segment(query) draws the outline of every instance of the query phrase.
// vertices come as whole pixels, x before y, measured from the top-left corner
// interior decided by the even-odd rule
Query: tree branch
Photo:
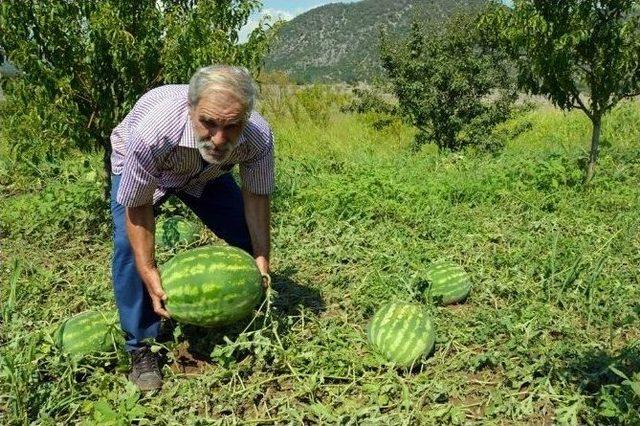
[[[620,101],[626,98],[633,98],[637,96],[640,96],[640,89],[636,92],[627,94],[622,94],[618,96],[614,96],[610,103],[607,105],[605,110],[608,110],[612,108]]]
[[[580,97],[580,94],[574,88],[571,93],[574,100],[574,105],[576,108],[580,109],[585,112],[590,119],[591,119],[593,115],[591,111],[587,108]],[[578,102],[576,106],[575,102]]]
[[[590,113],[584,106],[584,105],[576,103],[572,103],[571,107],[577,109],[581,110],[590,117],[591,117]]]

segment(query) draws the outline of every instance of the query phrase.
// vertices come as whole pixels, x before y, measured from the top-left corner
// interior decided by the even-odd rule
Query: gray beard
[[[231,146],[225,150],[223,155],[219,157],[210,154],[215,151],[215,146],[212,142],[208,141],[198,141],[197,146],[201,156],[208,163],[216,165],[219,165],[223,163],[229,158],[235,147],[236,146]]]

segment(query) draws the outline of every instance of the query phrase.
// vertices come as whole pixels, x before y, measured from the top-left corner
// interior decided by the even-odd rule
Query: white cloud
[[[240,43],[244,43],[248,38],[250,34],[258,25],[263,18],[267,18],[269,23],[273,23],[280,19],[287,21],[293,19],[298,13],[292,13],[288,11],[271,9],[263,9],[258,13],[251,16],[245,26],[239,31],[239,39]]]

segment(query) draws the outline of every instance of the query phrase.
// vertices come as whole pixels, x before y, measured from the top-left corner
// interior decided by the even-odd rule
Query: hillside
[[[378,38],[380,30],[383,26],[395,34],[401,34],[407,30],[412,20],[442,20],[455,9],[476,7],[486,2],[485,0],[365,0],[348,4],[339,3],[331,4],[313,9],[284,24],[270,54],[267,58],[265,66],[267,71],[283,71],[290,75],[293,80],[301,82],[324,81],[322,82],[367,80],[380,74],[382,70],[378,58]]]

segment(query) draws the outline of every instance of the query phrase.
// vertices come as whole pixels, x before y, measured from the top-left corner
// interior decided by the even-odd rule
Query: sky
[[[351,3],[359,0],[298,0],[294,1],[288,0],[263,0],[263,7],[259,14],[255,14],[250,19],[246,26],[240,31],[240,40],[245,41],[248,35],[257,25],[260,19],[266,15],[270,15],[274,20],[280,18],[285,20],[289,20],[300,14],[316,7],[331,3]]]
[[[295,1],[275,0],[263,0],[263,8],[275,11],[281,11],[294,16],[310,9],[323,5],[331,3],[349,3],[357,0],[332,0],[299,0]]]

